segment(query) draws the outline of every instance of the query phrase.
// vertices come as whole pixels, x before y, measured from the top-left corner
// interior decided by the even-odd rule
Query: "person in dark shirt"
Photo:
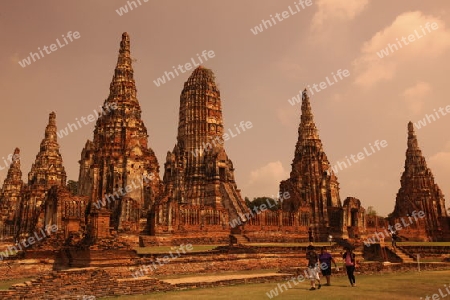
[[[322,288],[321,287],[319,271],[318,255],[315,251],[314,246],[310,245],[307,247],[306,258],[308,261],[308,276],[310,280],[311,284],[311,286],[310,290],[315,290],[315,283],[317,280],[318,284],[318,289]]]
[[[322,275],[326,277],[326,282],[327,280],[326,286],[330,286],[331,268],[331,264],[333,263],[336,268],[337,271],[338,269],[336,263],[334,259],[330,253],[328,252],[326,247],[322,247],[321,249],[321,253],[319,256],[320,267],[321,269]]]
[[[308,231],[308,236],[310,244],[311,243],[313,243],[313,234],[311,226]]]
[[[396,232],[394,230],[391,234],[392,243],[392,247],[393,247],[395,251],[396,249],[396,244],[398,237]]]

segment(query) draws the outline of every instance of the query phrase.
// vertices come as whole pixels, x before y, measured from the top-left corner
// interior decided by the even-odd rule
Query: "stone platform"
[[[219,247],[213,251],[207,251],[183,254],[154,269],[150,269],[139,278],[132,276],[145,265],[154,265],[156,259],[164,257],[168,253],[159,253],[140,255],[132,254],[127,250],[118,250],[103,257],[102,264],[93,261],[93,265],[102,265],[98,267],[72,268],[64,270],[55,269],[56,261],[51,259],[17,260],[9,260],[0,262],[0,279],[5,280],[15,278],[34,278],[22,283],[14,285],[7,291],[0,291],[0,299],[76,299],[80,296],[87,295],[93,295],[97,297],[121,295],[142,294],[164,291],[252,283],[275,282],[286,280],[306,268],[305,246],[264,246]],[[404,264],[384,264],[380,262],[361,262],[356,272],[362,273],[393,272],[417,270],[417,263]],[[421,263],[421,270],[450,269],[450,263]],[[337,273],[344,275],[345,271],[341,267],[343,262],[339,255],[339,248],[333,253],[341,270]],[[123,258],[121,266],[114,261],[114,255],[124,258],[128,256],[128,262]],[[100,251],[89,256],[101,259]]]

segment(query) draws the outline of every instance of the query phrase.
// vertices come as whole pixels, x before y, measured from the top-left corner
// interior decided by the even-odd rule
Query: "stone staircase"
[[[244,245],[248,243],[249,242],[248,237],[247,239],[244,235],[238,234],[234,234],[231,236],[233,236],[235,240],[237,245]]]
[[[402,260],[403,263],[411,263],[416,262],[412,258],[400,249],[398,247],[395,249],[390,245],[385,245],[385,248]]]
[[[236,218],[238,218],[242,219],[242,216],[249,212],[249,208],[245,206],[245,204],[241,201],[239,196],[233,187],[228,184],[222,182],[220,185],[222,195],[226,195],[225,199],[228,199],[228,201],[222,201],[225,208],[232,212],[229,216],[233,216],[235,211]],[[248,221],[246,220],[242,220],[243,222]]]

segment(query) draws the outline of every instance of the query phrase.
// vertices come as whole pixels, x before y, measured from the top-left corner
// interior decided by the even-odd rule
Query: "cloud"
[[[249,180],[246,186],[246,191],[254,196],[270,196],[278,194],[279,186],[279,182],[289,177],[289,172],[286,171],[280,161],[274,161],[276,162],[271,162],[262,167],[255,170],[251,171]]]
[[[431,85],[426,82],[418,82],[413,86],[406,89],[401,95],[403,96],[409,110],[414,114],[418,114],[422,112],[422,108],[425,103],[426,98],[430,93],[431,89]]]
[[[391,25],[376,33],[369,41],[365,42],[361,49],[361,53],[359,57],[353,61],[357,75],[355,83],[364,87],[371,87],[381,81],[387,81],[394,79],[399,69],[403,66],[411,74],[415,72],[411,70],[417,65],[416,61],[430,58],[434,58],[440,55],[445,51],[450,48],[450,32],[446,30],[444,22],[438,18],[430,15],[425,15],[419,11],[403,13],[396,18]],[[438,28],[429,32],[425,27],[427,23],[436,23]],[[417,33],[421,38],[417,38],[413,41],[409,41],[408,37]]]
[[[348,21],[352,20],[365,9],[369,2],[368,0],[348,0],[344,1],[340,0],[317,0],[316,5],[318,6],[318,10],[313,17],[312,22],[312,29],[319,29],[327,22],[340,21],[338,22]]]

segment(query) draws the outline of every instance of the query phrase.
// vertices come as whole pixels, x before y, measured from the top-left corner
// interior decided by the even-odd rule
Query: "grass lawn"
[[[220,272],[219,276],[220,275],[244,275],[259,274],[276,273],[280,270],[278,269],[265,269],[261,270],[248,270],[237,272],[239,271],[234,271]],[[197,274],[186,274],[178,275],[172,274],[174,275],[168,275],[158,276],[157,278],[161,280],[168,279],[188,278],[191,277],[209,277],[213,275],[209,273],[199,273]]]
[[[304,281],[297,285],[291,284],[292,288],[283,291],[281,294],[278,289],[278,297],[272,296],[273,298],[293,300],[304,298],[321,300],[322,299],[359,299],[376,300],[397,299],[404,300],[425,298],[428,294],[431,300],[433,294],[439,294],[439,288],[446,295],[444,284],[450,285],[450,271],[426,271],[422,272],[396,273],[370,275],[356,275],[357,287],[350,287],[346,276],[332,277],[332,286],[324,286],[319,290],[309,291],[309,282]],[[182,291],[162,293],[156,293],[147,295],[135,296],[123,296],[103,299],[137,300],[150,299],[162,300],[171,299],[177,300],[186,299],[206,300],[215,299],[270,299],[266,293],[278,287],[278,283],[265,283],[263,284],[252,284]],[[278,282],[282,284],[287,282]]]
[[[397,245],[400,246],[450,246],[450,242],[397,242]]]
[[[149,247],[140,247],[134,248],[138,254],[156,254],[167,253],[170,251],[174,252],[179,248],[176,246],[153,246]],[[245,246],[264,247],[306,247],[310,243],[306,242],[304,243],[249,243]],[[228,246],[224,244],[222,245],[193,245],[193,250],[189,252],[202,252],[212,250],[219,246]],[[329,246],[329,242],[322,242],[320,243],[314,243],[315,247]],[[171,250],[171,247],[174,247],[174,250]]]
[[[21,279],[14,279],[10,280],[0,281],[0,290],[5,290],[9,289],[12,285],[19,283],[25,283],[23,282],[28,281],[34,278],[23,278]]]
[[[303,242],[305,243],[246,243],[245,246],[265,247],[305,247],[309,245],[311,243],[307,242]],[[330,247],[330,246],[329,242],[318,242],[314,243],[315,248],[316,247],[326,246]]]
[[[177,253],[176,252],[179,248],[179,246],[154,246],[150,247],[140,247],[133,249],[137,251],[137,254],[155,254],[168,253],[172,250],[172,253]],[[190,253],[201,252],[212,250],[217,247],[220,246],[224,246],[222,245],[191,245],[193,246],[193,250],[188,252]],[[181,253],[182,253],[181,249],[180,252]]]

